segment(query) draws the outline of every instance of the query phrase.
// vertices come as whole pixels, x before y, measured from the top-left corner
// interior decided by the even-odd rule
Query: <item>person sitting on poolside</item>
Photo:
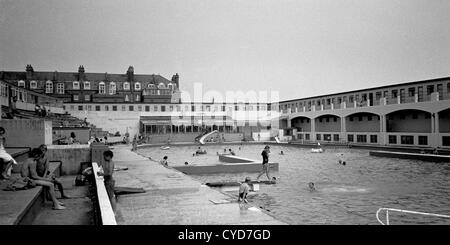
[[[167,167],[168,165],[168,160],[167,162],[168,157],[166,156],[164,156],[162,160],[160,162],[161,164]]]
[[[36,171],[37,161],[41,158],[42,152],[39,148],[34,148],[30,153],[28,158],[23,164],[21,170],[21,176],[26,180],[30,180],[37,185],[42,186],[47,189],[53,202],[53,209],[58,210],[65,209],[64,204],[60,202],[56,199],[55,189],[54,184],[51,179],[38,176]]]
[[[238,202],[245,201],[243,202],[248,203],[247,197],[249,190],[250,192],[250,187],[248,183],[250,183],[251,179],[250,177],[246,177],[244,183],[241,184],[239,188],[239,193]]]
[[[313,182],[309,182],[308,185],[309,191],[311,192],[316,190],[315,187],[314,183]]]
[[[61,181],[54,176],[56,175],[50,175],[49,167],[49,163],[46,154],[48,150],[47,151],[47,146],[44,144],[38,146],[42,153],[40,158],[36,160],[36,171],[39,177],[41,177],[49,179],[54,183],[55,187],[57,187],[61,194],[61,198],[64,199],[69,199],[69,197],[64,194],[64,191],[63,186]]]

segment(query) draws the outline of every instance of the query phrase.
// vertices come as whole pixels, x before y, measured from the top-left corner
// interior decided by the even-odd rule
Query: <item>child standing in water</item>
[[[4,146],[6,142],[6,138],[4,137],[5,131],[4,127],[0,127],[0,160],[5,166],[1,169],[2,171],[1,175],[4,179],[8,179],[11,175],[12,165],[17,165],[17,163],[11,155],[7,153],[4,147]]]

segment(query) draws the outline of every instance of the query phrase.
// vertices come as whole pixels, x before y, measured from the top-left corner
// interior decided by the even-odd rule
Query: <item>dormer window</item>
[[[126,90],[130,90],[130,83],[128,82],[124,82],[123,85],[123,89]]]
[[[84,89],[86,90],[90,90],[90,82],[89,81],[85,81],[84,84]]]
[[[47,81],[46,84],[46,93],[53,93],[53,82],[51,81]]]
[[[136,82],[134,86],[134,89],[137,90],[141,90],[141,83],[137,82]]]
[[[165,87],[164,83],[160,83],[158,86],[159,89],[165,89]]]
[[[99,94],[105,94],[106,92],[105,87],[105,83],[104,82],[100,82],[99,85]]]
[[[25,87],[25,81],[21,80],[19,81],[18,82],[18,87]]]
[[[64,83],[58,83],[57,86],[57,93],[60,94],[64,94]]]
[[[174,87],[172,83],[169,83],[168,85],[168,89],[173,90]]]
[[[109,94],[112,95],[116,94],[116,86],[115,82],[111,82],[109,85]]]
[[[155,85],[153,84],[148,84],[148,88],[151,89],[155,89]]]
[[[78,81],[74,81],[73,84],[73,89],[78,89],[76,90],[80,89],[80,83]]]
[[[30,89],[37,89],[37,82],[33,80],[34,81],[30,81]]]

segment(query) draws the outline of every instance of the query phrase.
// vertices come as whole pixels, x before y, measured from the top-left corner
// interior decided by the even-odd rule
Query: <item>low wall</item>
[[[244,173],[246,172],[251,173],[260,172],[262,169],[262,163],[231,163],[229,164],[206,165],[188,166],[174,166],[173,168],[186,174],[206,174],[227,173]],[[278,171],[279,167],[279,163],[269,163],[269,167],[271,171]]]
[[[411,153],[399,152],[379,151],[370,151],[369,155],[373,156],[384,157],[395,158],[408,159],[423,160],[421,161],[437,162],[446,162],[450,163],[450,156],[437,155],[431,154],[423,154]]]
[[[104,183],[104,179],[102,176],[98,176],[97,172],[99,171],[99,167],[97,163],[93,161],[92,166],[95,178],[96,193],[97,207],[98,209],[101,222],[101,225],[117,225],[114,212],[111,205],[106,189]]]
[[[6,147],[30,147],[32,148],[37,147],[42,144],[52,144],[52,121],[45,121],[42,119],[4,119],[0,121],[0,127],[5,127]]]
[[[82,162],[91,162],[91,149],[89,145],[78,145],[49,145],[47,155],[48,161],[62,161],[61,168],[61,175],[75,175],[80,173],[80,167]]]
[[[75,135],[77,140],[82,144],[87,144],[90,138],[90,128],[86,127],[81,128],[65,127],[53,127],[53,132],[56,138],[69,138],[73,131]]]

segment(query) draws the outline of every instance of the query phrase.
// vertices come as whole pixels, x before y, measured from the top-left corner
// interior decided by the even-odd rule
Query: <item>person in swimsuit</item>
[[[264,149],[261,154],[263,159],[262,166],[262,170],[257,177],[256,181],[257,180],[258,181],[260,177],[265,173],[268,179],[268,180],[272,180],[271,179],[269,175],[269,160],[270,146],[266,145]]]
[[[0,163],[2,164],[0,169],[2,178],[7,179],[11,176],[12,166],[13,165],[17,165],[17,163],[13,157],[8,153],[6,151],[4,147],[5,143],[6,143],[6,139],[4,136],[5,132],[6,132],[4,128],[0,126]]]
[[[239,193],[238,202],[244,201],[242,202],[248,203],[247,196],[250,190],[249,181],[250,183],[251,179],[250,177],[246,177],[245,181],[240,185],[239,189]]]

